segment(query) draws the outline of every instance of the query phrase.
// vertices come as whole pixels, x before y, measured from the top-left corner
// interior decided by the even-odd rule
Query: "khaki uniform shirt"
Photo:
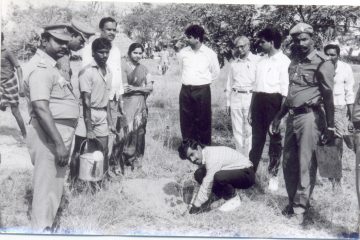
[[[320,104],[322,100],[322,94],[327,91],[331,91],[332,92],[334,84],[335,67],[332,61],[328,60],[324,54],[314,50],[304,59],[298,60],[294,60],[290,63],[289,70],[289,87],[287,99],[287,107],[300,107],[305,105],[310,106],[315,106]]]
[[[24,87],[26,98],[28,102],[29,115],[32,117],[37,117],[32,106],[32,102],[40,100],[44,100],[49,101],[49,107],[54,119],[77,119],[79,116],[79,104],[77,99],[74,95],[68,82],[61,75],[59,71],[56,67],[56,61],[43,51],[37,50],[36,55],[29,61],[29,71],[26,73],[24,81]]]
[[[109,68],[106,66],[106,75],[103,75],[98,65],[94,61],[79,72],[79,82],[80,92],[86,92],[91,94],[91,107],[96,108],[106,108],[109,101],[110,92],[112,88],[112,75]]]

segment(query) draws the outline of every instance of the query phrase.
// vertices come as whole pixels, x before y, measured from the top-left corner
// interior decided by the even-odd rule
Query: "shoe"
[[[270,178],[269,183],[268,189],[273,192],[277,191],[278,189],[278,177],[276,176],[274,176]]]
[[[293,216],[295,213],[293,207],[289,205],[287,205],[282,211],[281,213],[286,217],[288,217],[288,218]]]
[[[240,207],[241,203],[240,197],[237,194],[236,196],[228,200],[221,206],[219,208],[220,211],[227,212],[232,211],[239,207]]]

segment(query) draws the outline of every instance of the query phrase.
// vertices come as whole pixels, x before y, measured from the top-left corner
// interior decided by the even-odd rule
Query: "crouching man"
[[[223,198],[227,201],[218,209],[225,212],[234,210],[240,206],[240,198],[236,193],[235,188],[240,189],[246,189],[252,186],[255,182],[255,175],[252,163],[245,156],[233,149],[223,146],[207,146],[205,147],[194,140],[186,139],[182,143],[178,150],[180,158],[184,160],[186,159],[200,167],[194,173],[195,180],[201,185],[197,194],[193,199],[189,214],[195,214],[203,212],[205,210],[204,203],[208,201],[211,193],[220,198]]]

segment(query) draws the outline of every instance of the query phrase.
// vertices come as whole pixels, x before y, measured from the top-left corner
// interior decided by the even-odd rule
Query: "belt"
[[[210,86],[210,84],[198,85],[186,85],[182,84],[183,89],[184,88],[187,88],[191,90],[195,89],[199,89]]]
[[[54,119],[54,122],[58,124],[68,126],[74,128],[76,128],[78,121],[78,119],[70,118],[68,119]],[[34,120],[39,122],[39,120],[37,118],[33,117],[31,117],[29,123],[29,124]]]
[[[91,109],[97,110],[101,110],[106,111],[107,109],[107,107],[100,107],[102,108],[98,107],[91,107]]]
[[[292,115],[307,114],[305,113],[313,112],[315,107],[307,106],[299,106],[301,107],[291,108],[289,110],[289,114]]]
[[[251,90],[238,90],[234,88],[231,90],[237,93],[244,93],[248,94],[254,92]]]
[[[74,119],[70,118],[72,119],[54,119],[54,121],[55,123],[67,126],[74,128],[76,128],[78,121],[78,119]]]

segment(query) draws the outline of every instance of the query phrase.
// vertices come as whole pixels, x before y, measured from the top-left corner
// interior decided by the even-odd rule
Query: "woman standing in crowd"
[[[137,166],[141,166],[140,160],[144,154],[146,126],[148,114],[148,109],[146,103],[146,99],[153,89],[153,81],[150,77],[148,69],[139,62],[143,58],[144,48],[140,43],[132,43],[129,48],[128,53],[128,58],[122,62],[124,89],[123,102],[124,100],[124,108],[123,110],[126,117],[127,125],[124,132],[126,133],[124,141],[123,155],[123,159],[126,165],[131,165],[134,169],[134,162]]]

